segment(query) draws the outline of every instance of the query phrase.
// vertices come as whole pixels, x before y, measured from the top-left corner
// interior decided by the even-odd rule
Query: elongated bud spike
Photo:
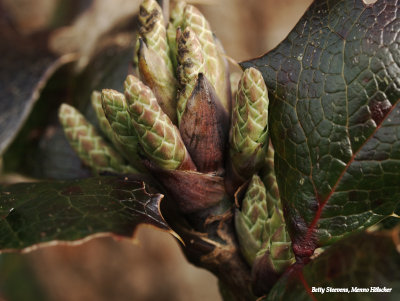
[[[167,67],[164,61],[158,53],[151,49],[147,48],[146,44],[140,39],[139,58],[139,69],[141,77],[145,84],[152,89],[162,110],[169,116],[173,123],[177,123],[176,110],[176,88],[177,82],[174,76]]]
[[[132,119],[133,125],[138,135],[140,144],[149,159],[161,168],[173,170],[177,169],[186,170],[194,170],[196,169],[184,144],[178,130],[174,125],[166,114],[161,109],[151,89],[144,85],[140,80],[130,74],[127,78],[124,84],[125,88],[125,94],[128,105],[128,110]]]
[[[290,239],[286,230],[286,226],[282,212],[275,203],[272,208],[268,208],[267,199],[267,193],[263,183],[258,175],[254,175],[249,184],[242,202],[242,209],[235,212],[235,225],[238,236],[240,246],[244,256],[248,262],[253,268],[254,275],[265,273],[265,268],[272,278],[276,278],[283,273],[284,269],[294,262],[294,257],[290,247]]]
[[[287,231],[282,212],[277,206],[274,206],[272,215],[269,219],[266,225],[265,231],[267,234],[267,239],[258,253],[252,267],[252,274],[255,280],[255,287],[259,288],[261,293],[267,291],[274,285],[279,277],[283,274],[285,270],[295,262],[295,258],[291,246],[291,241]]]
[[[131,118],[128,112],[128,106],[126,102],[125,97],[123,94],[111,89],[103,89],[101,95],[103,109],[106,117],[114,133],[114,143],[119,151],[131,164],[133,166],[142,172],[146,172],[146,170],[139,155],[139,144],[138,137],[133,127]]]
[[[260,72],[253,68],[249,68],[244,71],[239,84],[236,101],[233,107],[232,115],[230,139],[230,157],[229,176],[226,182],[234,184],[226,186],[232,186],[234,190],[252,176],[255,172],[261,168],[264,162],[268,146],[268,107],[269,103],[267,90],[264,81]]]
[[[268,219],[268,212],[266,200],[266,190],[260,178],[255,174],[248,186],[248,187],[242,202],[242,209],[235,212],[235,225],[241,249],[244,256],[250,265],[252,265],[256,258],[257,253],[258,253],[267,237],[265,237],[265,229]]]
[[[140,34],[146,43],[147,47],[151,49],[160,55],[162,59],[165,63],[169,71],[173,74],[173,68],[172,63],[169,57],[169,50],[166,33],[166,29],[164,23],[163,13],[161,8],[155,0],[146,0],[141,3],[139,14],[140,30]]]
[[[184,26],[190,26],[191,28],[197,36],[200,42],[207,68],[205,74],[207,78],[214,87],[218,96],[227,112],[230,112],[231,106],[231,96],[229,86],[229,80],[225,58],[223,57],[221,52],[215,41],[210,25],[206,19],[198,9],[191,5],[186,5],[184,11]]]
[[[179,75],[180,83],[185,84],[191,81],[192,79],[197,78],[198,73],[203,73],[206,69],[206,63],[204,59],[204,54],[202,50],[200,42],[197,36],[194,32],[190,27],[186,27],[185,30],[177,35],[178,39],[178,60],[180,68]]]
[[[85,119],[83,115],[74,108],[66,104],[62,104],[59,110],[59,119],[68,140],[72,147],[84,163],[96,172],[102,172],[106,171],[116,173],[134,173],[137,171],[126,165],[122,157],[110,146],[102,138],[96,131],[94,127]]]
[[[177,110],[178,114],[178,124],[185,110],[187,101],[192,93],[197,81],[198,73],[205,73],[205,62],[200,43],[195,33],[191,30],[190,26],[186,28],[182,34],[178,28],[178,35],[177,33],[178,41],[178,59],[179,65],[177,73],[179,82],[181,87],[178,96]]]
[[[271,266],[278,275],[294,262],[294,256],[291,247],[291,241],[287,231],[283,215],[279,192],[274,169],[274,149],[270,143],[268,150],[263,169],[261,170],[262,180],[266,188],[266,198],[268,210],[268,214],[270,217],[269,229],[270,236],[269,243],[264,244],[264,246],[257,256],[260,256],[268,252],[269,254]]]

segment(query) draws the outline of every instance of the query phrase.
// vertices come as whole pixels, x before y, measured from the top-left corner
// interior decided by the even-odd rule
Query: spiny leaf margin
[[[71,242],[84,239],[89,236],[110,235],[125,237],[132,237],[137,226],[141,224],[149,224],[166,231],[173,233],[163,218],[159,208],[163,195],[147,193],[145,183],[129,177],[104,176],[78,180],[40,182],[15,184],[10,186],[0,187],[0,252],[20,251],[27,252],[39,246],[51,244],[58,242]]]

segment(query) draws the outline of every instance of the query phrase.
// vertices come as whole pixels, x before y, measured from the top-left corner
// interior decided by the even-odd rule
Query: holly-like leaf
[[[283,300],[316,300],[320,301],[327,300],[361,300],[398,300],[400,296],[400,258],[398,240],[399,233],[395,231],[389,235],[389,233],[364,233],[353,235],[334,245],[314,260],[304,267],[299,265],[288,271],[275,285],[264,300],[272,301]],[[348,289],[349,293],[345,292],[328,292],[327,287]],[[371,287],[387,288],[387,292],[372,292]],[[357,292],[357,288],[369,289],[369,292]],[[317,287],[326,289],[324,293],[316,292]],[[393,238],[397,237],[397,243]]]
[[[256,67],[262,72],[270,94],[270,132],[276,152],[275,157],[277,177],[285,213],[297,258],[311,256],[316,247],[327,245],[354,231],[363,229],[389,216],[398,216],[400,212],[400,63],[399,41],[400,20],[397,16],[400,11],[400,3],[395,0],[380,0],[368,5],[361,0],[316,0],[286,39],[273,50],[262,57],[243,63],[244,67]]]
[[[163,195],[148,193],[143,182],[125,178],[119,178],[108,176],[77,180],[18,184],[0,188],[0,251],[9,251],[25,249],[29,250],[38,245],[53,241],[73,241],[82,239],[95,234],[113,234],[119,236],[131,237],[136,227],[142,223],[150,224],[167,231],[171,230],[161,215],[159,208]]]

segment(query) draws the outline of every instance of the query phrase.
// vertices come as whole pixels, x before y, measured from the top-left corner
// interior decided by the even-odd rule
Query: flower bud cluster
[[[248,186],[243,199],[236,199],[235,225],[241,249],[250,266],[260,257],[267,254],[275,270],[280,272],[293,258],[289,247],[290,243],[279,202],[273,168],[268,168],[268,104],[268,92],[260,72],[253,68],[246,69],[239,77],[236,73],[231,79],[225,55],[208,22],[198,9],[180,0],[172,2],[169,22],[165,22],[162,9],[155,0],[145,0],[140,7],[139,19],[140,27],[133,60],[136,74],[127,76],[122,93],[108,88],[92,94],[92,102],[103,136],[75,109],[67,105],[61,107],[59,117],[67,138],[84,163],[98,173],[105,171],[119,173],[151,173],[173,197],[183,213],[190,213],[216,206],[223,201],[230,200],[229,207],[233,205],[233,194],[241,187]],[[258,173],[267,181],[267,191]],[[231,82],[238,83],[231,90]]]

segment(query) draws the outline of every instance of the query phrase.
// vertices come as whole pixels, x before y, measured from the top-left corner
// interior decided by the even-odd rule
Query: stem
[[[199,267],[205,268],[218,277],[222,285],[231,292],[237,301],[253,301],[257,299],[253,294],[251,289],[252,283],[251,272],[250,268],[241,255],[235,234],[233,220],[233,209],[230,203],[223,201],[218,205],[198,213],[191,214],[188,218],[195,228],[202,228],[202,231],[194,229],[186,223],[177,211],[175,210],[175,215],[166,217],[167,221],[183,240],[182,249],[189,262]],[[166,200],[170,207],[175,205]],[[172,212],[171,208],[168,208],[168,213]],[[203,218],[208,215],[208,218]]]

